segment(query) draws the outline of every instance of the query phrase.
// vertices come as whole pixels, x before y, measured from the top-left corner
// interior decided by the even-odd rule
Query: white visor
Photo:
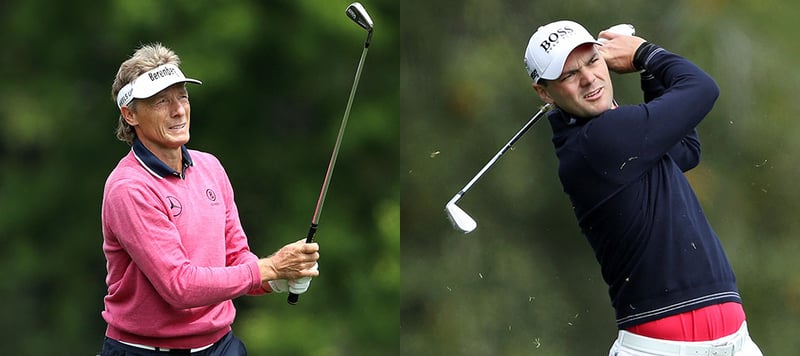
[[[128,105],[135,99],[139,99],[148,98],[176,83],[188,82],[198,84],[202,84],[200,80],[186,78],[177,66],[173,64],[165,64],[144,73],[129,83],[122,87],[117,96],[117,103],[119,108]]]

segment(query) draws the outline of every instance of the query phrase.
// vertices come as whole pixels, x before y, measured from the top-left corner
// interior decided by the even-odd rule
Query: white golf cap
[[[144,73],[129,83],[122,87],[117,96],[117,103],[119,108],[129,104],[135,99],[139,99],[148,98],[176,83],[188,82],[198,84],[202,84],[200,80],[186,78],[177,66],[173,64],[165,64]]]
[[[573,50],[582,44],[591,43],[601,44],[581,25],[573,21],[561,20],[539,27],[530,39],[524,55],[524,62],[529,75],[535,83],[542,79],[550,80],[557,79],[561,74],[566,59]]]

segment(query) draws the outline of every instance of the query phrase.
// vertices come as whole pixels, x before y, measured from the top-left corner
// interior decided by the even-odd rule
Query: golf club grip
[[[316,224],[312,222],[307,235],[306,239],[306,243],[310,243],[313,242],[313,239],[317,230],[318,224]],[[288,296],[287,301],[290,305],[294,305],[298,302],[299,298],[299,294],[292,293],[290,292]]]
[[[290,292],[288,297],[287,300],[288,304],[293,305],[294,305],[298,302],[299,296],[300,295],[296,294]]]

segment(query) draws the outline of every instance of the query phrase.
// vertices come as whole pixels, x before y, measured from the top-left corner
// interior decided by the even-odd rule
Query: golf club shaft
[[[368,39],[365,43],[357,68],[353,85],[351,89],[349,97],[340,128],[339,129],[333,150],[315,209],[310,226],[309,230],[306,237],[306,243],[312,243],[317,230],[319,219],[326,196],[333,171],[338,155],[339,150],[348,119],[355,93],[359,82],[364,61],[368,51],[369,41],[373,32],[369,30]],[[299,294],[290,293],[287,300],[289,304],[295,305],[299,298]]]
[[[449,201],[454,203],[464,195],[479,178],[481,178],[484,173],[495,164],[497,160],[509,150],[542,116],[549,108],[550,104],[545,104],[540,109],[506,144],[495,156],[491,158],[485,166]]]

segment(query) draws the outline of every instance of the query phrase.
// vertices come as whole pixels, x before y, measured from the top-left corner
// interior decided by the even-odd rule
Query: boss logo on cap
[[[574,31],[570,26],[566,26],[556,30],[555,32],[549,34],[547,38],[542,42],[541,41],[540,47],[543,48],[546,53],[549,53],[560,40],[574,33]]]

